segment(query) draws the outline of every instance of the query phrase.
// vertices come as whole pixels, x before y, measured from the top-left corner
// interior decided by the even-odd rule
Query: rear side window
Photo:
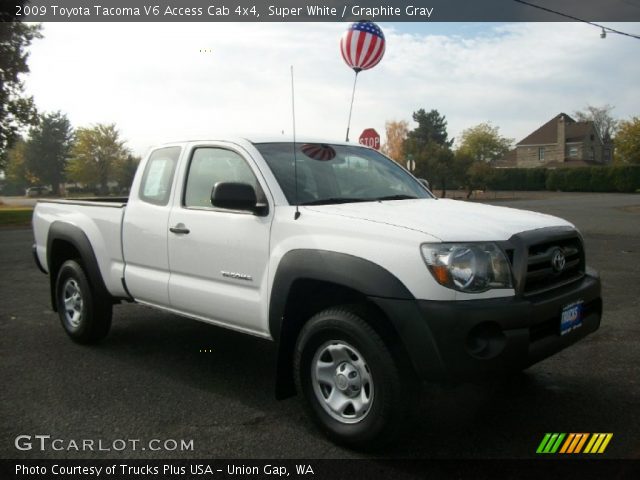
[[[152,153],[146,165],[141,184],[139,195],[140,199],[146,202],[158,205],[167,205],[169,200],[170,193],[174,175],[181,149],[180,147],[169,147],[156,150]]]

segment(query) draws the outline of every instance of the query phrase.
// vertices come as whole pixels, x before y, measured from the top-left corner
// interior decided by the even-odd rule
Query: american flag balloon
[[[369,69],[377,65],[383,57],[385,50],[385,39],[382,30],[374,23],[370,21],[360,21],[352,24],[341,38],[340,43],[342,56],[345,62],[357,73],[363,70]]]

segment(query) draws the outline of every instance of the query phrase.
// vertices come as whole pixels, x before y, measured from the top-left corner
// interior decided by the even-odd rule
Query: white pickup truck
[[[103,339],[110,329],[113,303],[133,301],[275,341],[278,347],[276,394],[280,399],[300,392],[312,417],[331,438],[349,446],[366,447],[389,441],[404,423],[423,381],[458,381],[523,369],[557,352],[598,329],[602,312],[599,277],[586,266],[582,237],[573,225],[557,217],[520,210],[435,198],[420,180],[375,150],[340,142],[285,141],[281,138],[261,141],[242,139],[172,143],[153,149],[140,165],[128,199],[40,200],[33,216],[35,262],[50,278],[51,303],[69,337],[84,344]]]

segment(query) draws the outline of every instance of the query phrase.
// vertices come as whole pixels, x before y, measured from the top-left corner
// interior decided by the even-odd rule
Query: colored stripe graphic
[[[587,446],[584,453],[597,454],[605,453],[604,452],[610,441],[613,435],[612,433],[594,433]]]
[[[581,440],[582,438],[582,434],[574,434],[574,438],[572,442],[569,446],[567,452],[568,454],[574,453],[575,450],[578,444]]]
[[[570,433],[562,447],[559,453],[563,454],[566,453],[569,446],[573,441],[575,437],[575,433]]]
[[[560,445],[566,434],[564,433],[547,433],[540,444],[536,452],[537,453],[552,454],[556,453]]]
[[[613,434],[611,433],[607,433],[605,439],[600,447],[599,451],[596,453],[600,454],[604,453],[605,450],[611,440],[613,436]]]
[[[613,433],[571,433],[567,434],[563,433],[546,433],[543,438],[536,451],[537,454],[578,454],[582,453],[587,454],[602,454],[606,449],[613,436]]]
[[[539,445],[536,451],[536,453],[540,454],[543,453],[544,448],[548,441],[551,436],[551,434],[549,433],[547,433]]]
[[[579,441],[573,453],[577,453],[575,454],[581,453],[581,451],[589,435],[588,433],[582,433]]]

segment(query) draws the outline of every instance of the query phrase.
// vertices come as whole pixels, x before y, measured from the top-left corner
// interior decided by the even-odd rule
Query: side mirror
[[[430,190],[430,186],[429,181],[423,178],[418,178],[419,182],[423,184],[428,190]]]
[[[211,195],[211,203],[214,207],[233,210],[248,211],[261,215],[266,214],[267,210],[266,205],[258,205],[256,192],[253,186],[247,183],[227,182],[219,182],[213,187]]]

